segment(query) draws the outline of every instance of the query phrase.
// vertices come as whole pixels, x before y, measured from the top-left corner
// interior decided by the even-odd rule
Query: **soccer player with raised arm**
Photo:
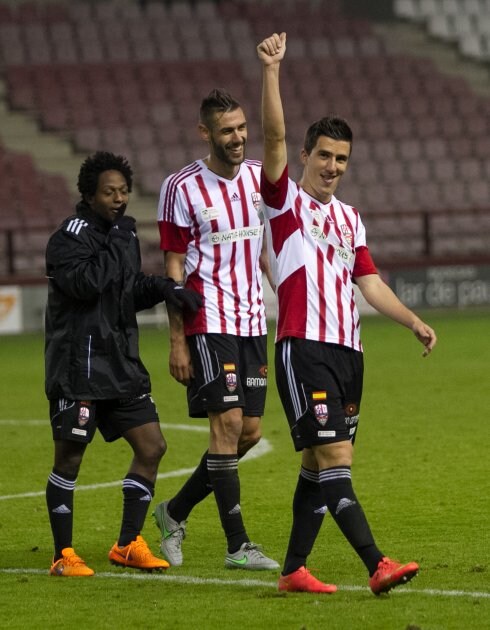
[[[368,303],[380,312],[411,330],[424,347],[424,356],[430,353],[437,341],[434,331],[403,305],[378,274],[367,247],[365,230],[358,210],[337,199],[334,193],[348,165],[353,141],[351,129],[344,120],[336,117],[325,117],[311,124],[307,131],[301,153],[303,173],[298,184],[288,178],[286,131],[279,86],[279,69],[286,50],[286,33],[271,35],[258,45],[257,51],[263,69],[262,117],[264,141],[264,153],[261,185],[270,262],[276,289],[278,312],[275,361],[277,386],[288,421],[295,449],[302,452],[302,463],[293,501],[293,520],[288,548],[278,590],[334,593],[335,585],[323,583],[309,572],[306,565],[326,512],[330,514],[367,569],[371,591],[377,595],[412,579],[420,569],[415,562],[401,564],[387,557],[376,545],[367,520],[352,485],[351,472],[354,442],[359,421],[363,379],[363,360],[359,318],[353,287],[355,282]]]

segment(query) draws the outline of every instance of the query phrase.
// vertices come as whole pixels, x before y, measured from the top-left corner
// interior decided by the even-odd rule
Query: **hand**
[[[272,65],[281,61],[285,55],[286,47],[286,33],[282,32],[280,35],[276,33],[265,39],[257,46],[257,53],[259,58],[265,66]]]
[[[129,216],[119,216],[115,221],[111,229],[112,237],[119,237],[124,239],[129,240],[131,232],[136,234],[136,221],[133,217]]]
[[[425,347],[422,355],[424,358],[429,355],[432,350],[437,342],[437,338],[435,333],[433,329],[426,324],[420,320],[417,320],[412,327],[413,332],[417,338]]]
[[[202,306],[202,296],[197,292],[190,289],[186,289],[178,284],[171,278],[157,277],[155,280],[165,302],[179,309],[187,309],[194,313],[196,313]]]

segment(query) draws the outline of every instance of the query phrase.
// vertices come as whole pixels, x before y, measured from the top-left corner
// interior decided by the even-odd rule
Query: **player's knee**
[[[238,453],[241,458],[244,455],[252,448],[259,443],[262,436],[260,429],[256,429],[253,433],[241,434],[238,446]]]
[[[161,440],[152,443],[146,447],[143,457],[147,465],[151,466],[156,467],[165,454],[167,450],[167,444],[164,438],[162,436]]]

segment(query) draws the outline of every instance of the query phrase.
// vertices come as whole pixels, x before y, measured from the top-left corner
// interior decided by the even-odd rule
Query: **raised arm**
[[[286,49],[286,33],[274,34],[263,40],[257,47],[257,54],[263,65],[262,117],[264,144],[263,169],[268,180],[272,183],[278,181],[283,172],[287,162],[287,154],[285,124],[279,85],[279,73],[280,63],[284,56]]]

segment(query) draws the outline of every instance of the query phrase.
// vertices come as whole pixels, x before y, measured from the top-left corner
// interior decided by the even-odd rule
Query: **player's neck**
[[[240,165],[229,164],[213,158],[213,156],[207,156],[203,161],[206,165],[209,170],[210,170],[218,176],[225,179],[231,180],[235,178],[239,171]]]

